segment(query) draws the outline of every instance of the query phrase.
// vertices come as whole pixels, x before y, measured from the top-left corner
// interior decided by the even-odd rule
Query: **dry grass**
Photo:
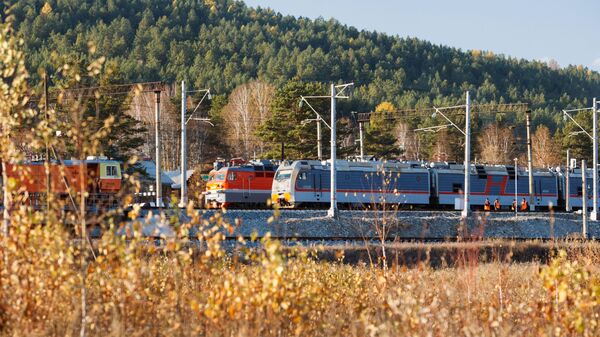
[[[171,242],[162,250],[155,250],[139,238],[126,241],[108,232],[99,243],[95,259],[91,256],[84,284],[81,278],[78,245],[73,245],[67,232],[58,226],[12,226],[10,237],[4,238],[0,250],[0,335],[12,335],[76,335],[80,329],[80,290],[83,283],[87,290],[87,333],[91,336],[160,336],[187,335],[232,336],[333,335],[347,336],[426,335],[434,336],[597,335],[600,297],[600,273],[597,266],[600,246],[594,243],[570,246],[570,250],[563,250],[547,264],[498,262],[482,263],[469,246],[454,267],[431,268],[423,263],[411,269],[399,264],[384,273],[380,267],[317,261],[308,250],[289,251],[278,242],[264,239],[260,250],[239,248],[243,259],[225,252],[220,245],[222,237],[216,229],[229,228],[217,215],[210,224],[205,223],[201,239],[205,248],[201,254],[180,243]],[[187,225],[181,225],[179,242],[186,235]]]

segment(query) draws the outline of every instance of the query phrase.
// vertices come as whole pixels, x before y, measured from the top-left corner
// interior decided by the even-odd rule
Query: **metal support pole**
[[[593,209],[590,215],[590,220],[597,221],[598,203],[598,125],[596,103],[596,99],[594,96],[592,110],[593,114],[593,161],[592,165],[593,175]]]
[[[535,208],[534,187],[533,173],[532,154],[531,128],[531,111],[527,109],[526,114],[526,121],[527,143],[528,167],[529,189],[529,210],[534,212]]]
[[[461,218],[467,218],[469,214],[470,208],[470,202],[469,198],[470,192],[470,140],[471,136],[470,119],[470,101],[469,90],[466,93],[466,104],[465,127],[465,149],[464,168],[465,172],[464,179],[464,202],[463,209],[461,213]]]
[[[155,171],[156,177],[156,207],[162,207],[162,196],[161,173],[161,157],[160,146],[161,148],[160,139],[160,97],[161,91],[155,91],[156,100],[155,103],[155,153],[156,161],[155,165],[156,169]]]
[[[181,149],[181,187],[180,207],[186,207],[188,201],[187,194],[187,164],[186,141],[186,119],[187,105],[186,90],[185,81],[181,81],[181,86]]]
[[[570,175],[571,171],[570,162],[570,151],[571,150],[567,149],[567,160],[566,173],[565,200],[565,209],[566,213],[571,211],[570,198]]]
[[[363,161],[364,161],[364,147],[363,128],[363,123],[361,122],[359,122],[359,135],[360,153],[360,160]]]
[[[518,168],[518,159],[516,158],[514,158],[514,163],[515,163],[514,167],[515,171],[515,197],[513,205],[514,205],[515,217],[517,217],[518,213]]]
[[[586,173],[586,169],[587,169],[585,160],[582,160],[581,164],[582,178],[582,213],[583,217],[582,230],[582,234],[583,238],[587,238],[587,194]]]
[[[321,124],[321,116],[319,115],[317,115],[317,141],[318,159],[319,161],[322,160],[322,143]]]
[[[50,213],[51,192],[52,194],[51,187],[51,176],[50,147],[47,140],[45,146],[45,163],[46,185],[46,211]],[[47,75],[45,72],[43,77],[44,93],[44,104],[45,120],[48,126],[49,121],[48,108],[48,92]]]
[[[337,217],[338,213],[336,195],[336,131],[336,89],[334,84],[331,84],[331,173],[330,200],[330,208],[328,211],[328,216],[333,218]]]
[[[12,208],[12,203],[11,196],[8,189],[8,176],[7,169],[6,160],[0,161],[2,174],[1,185],[3,196],[2,204],[3,208],[2,233],[5,237],[9,235],[10,218],[10,214],[8,210]]]

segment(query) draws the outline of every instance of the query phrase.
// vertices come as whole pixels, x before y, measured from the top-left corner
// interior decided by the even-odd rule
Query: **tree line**
[[[200,109],[214,120],[215,127],[190,123],[190,154],[202,153],[191,159],[192,164],[212,161],[216,156],[278,157],[282,142],[289,158],[316,157],[316,135],[314,123],[302,123],[315,115],[307,108],[298,107],[298,95],[327,94],[324,83],[355,82],[352,100],[339,102],[342,155],[356,154],[356,123],[351,112],[380,111],[460,104],[467,89],[478,103],[528,103],[532,110],[534,128],[546,145],[539,149],[552,149],[555,153],[544,155],[539,165],[556,165],[569,147],[577,158],[591,157],[591,144],[584,134],[574,134],[575,126],[562,120],[560,109],[591,106],[591,97],[600,92],[600,74],[580,66],[558,67],[478,50],[465,51],[409,37],[402,37],[356,29],[332,20],[298,18],[282,15],[269,9],[248,7],[241,2],[228,0],[180,1],[134,0],[21,0],[0,4],[0,9],[7,13],[23,43],[31,83],[41,83],[41,75],[59,73],[63,64],[76,60],[81,64],[90,63],[89,48],[106,57],[110,71],[103,83],[158,81],[174,84],[185,78],[193,89],[210,88],[219,95]],[[456,130],[445,129],[435,133],[414,133],[415,129],[440,123],[428,116],[418,116],[392,123],[378,120],[375,113],[364,135],[368,153],[379,157],[436,160],[460,160],[462,141]],[[122,131],[115,135],[111,152],[114,156],[152,155],[148,145],[153,141],[150,100],[137,98],[133,101],[103,97],[90,110],[90,114],[117,114],[123,122]],[[507,113],[477,117],[474,123],[474,145],[479,161],[503,162],[522,155],[524,148],[524,115]],[[178,106],[176,90],[171,89],[166,101],[163,143],[167,167],[174,169],[177,161]],[[589,110],[574,117],[584,125],[591,125]],[[316,110],[325,113],[328,109],[327,102],[315,102]],[[327,150],[328,129],[323,127],[323,147]]]

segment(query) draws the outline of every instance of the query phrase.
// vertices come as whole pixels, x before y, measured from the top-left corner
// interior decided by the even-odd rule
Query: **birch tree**
[[[397,144],[402,151],[402,155],[403,159],[408,160],[420,160],[422,156],[421,157],[422,146],[420,138],[418,134],[411,129],[409,124],[400,122],[394,129],[394,134],[397,140]]]
[[[553,139],[548,127],[541,125],[536,130],[532,137],[532,145],[533,165],[537,167],[545,167],[559,165],[561,161],[560,150],[559,144]]]
[[[270,105],[274,90],[272,86],[261,82],[251,82],[239,86],[230,94],[228,102],[223,111],[223,118],[225,126],[226,140],[235,155],[241,156],[247,159],[252,157],[257,151],[260,156],[263,152],[265,144],[256,134],[258,128],[263,122],[269,118],[271,114]]]
[[[25,120],[32,116],[32,111],[27,108],[28,98],[27,72],[25,68],[25,59],[22,50],[23,42],[14,38],[14,33],[10,24],[4,23],[0,25],[0,159],[2,175],[3,213],[2,232],[7,236],[9,229],[12,194],[7,175],[6,166],[7,162],[18,160],[22,157],[15,140],[15,134]]]
[[[514,143],[514,136],[512,130],[505,127],[501,127],[496,124],[491,124],[484,128],[481,134],[477,139],[480,151],[479,154],[481,161],[488,164],[507,164],[513,159],[516,153],[516,149]]]

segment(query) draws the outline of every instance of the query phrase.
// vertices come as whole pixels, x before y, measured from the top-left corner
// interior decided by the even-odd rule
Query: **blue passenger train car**
[[[364,206],[375,204],[416,205],[429,205],[430,193],[430,181],[428,169],[417,164],[407,163],[375,162],[357,162],[341,160],[336,160],[337,171],[337,201],[341,204]],[[301,205],[316,205],[330,203],[331,166],[329,162],[302,160],[282,164],[279,168],[273,182],[272,201],[279,204],[283,207],[297,207]]]
[[[515,173],[515,167],[500,165],[472,165],[470,169],[470,202],[472,206],[483,206],[486,199],[493,203],[497,198],[504,207],[510,207],[515,197],[520,204],[520,199],[525,197],[529,201],[529,183],[528,172],[520,169]],[[453,206],[463,198],[464,172],[464,165],[446,165],[433,165],[431,172],[434,199],[433,203],[442,206]],[[534,201],[536,207],[546,208],[550,206],[557,206],[559,199],[559,189],[557,176],[549,170],[533,170],[534,192]]]
[[[569,192],[566,191],[566,170],[558,171],[561,194],[563,198],[562,202],[563,206],[568,196],[570,207],[576,209],[581,209],[583,204],[582,196],[583,194],[582,172],[581,168],[576,168],[570,170],[569,177]],[[592,179],[593,173],[592,169],[586,169],[587,203],[588,208],[593,207],[593,181]]]

